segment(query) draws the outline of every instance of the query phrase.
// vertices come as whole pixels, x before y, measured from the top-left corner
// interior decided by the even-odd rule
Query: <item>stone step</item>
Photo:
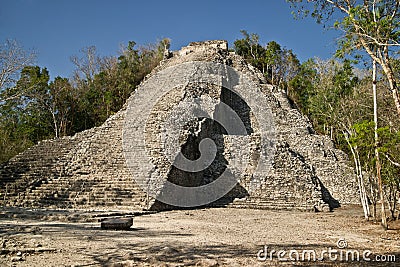
[[[268,203],[264,202],[266,203],[234,203],[227,205],[227,207],[232,208],[245,208],[256,209],[277,210],[295,210],[314,211],[313,207],[306,205],[301,205],[294,203],[288,204],[290,203],[278,203],[280,202],[274,203]]]
[[[231,203],[226,204],[222,204],[223,200],[213,203],[213,206],[221,206],[233,208],[242,208],[261,209],[284,210],[313,210],[313,206],[308,204],[300,203],[293,201],[288,201],[284,199],[274,199],[260,198],[256,198],[250,197],[252,198],[238,199],[233,200]]]

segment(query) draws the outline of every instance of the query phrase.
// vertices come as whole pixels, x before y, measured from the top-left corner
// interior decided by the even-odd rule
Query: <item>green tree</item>
[[[279,82],[278,86],[285,90],[288,95],[288,90],[289,82],[297,75],[300,70],[300,65],[301,65],[299,60],[294,52],[290,49],[283,48],[283,50],[282,59],[280,60],[281,64],[278,66],[279,68],[278,74],[279,78]]]
[[[373,73],[376,74],[376,63],[378,63],[383,69],[389,84],[393,99],[398,115],[400,115],[400,101],[396,78],[393,70],[391,58],[398,52],[400,37],[399,31],[400,25],[399,0],[381,0],[365,1],[343,0],[287,0],[297,9],[299,14],[308,15],[311,10],[311,14],[319,23],[323,22],[328,24],[334,20],[333,26],[344,31],[345,35],[340,40],[337,55],[343,56],[357,50],[361,50],[371,58],[373,62]],[[387,229],[381,174],[381,167],[377,144],[378,140],[377,128],[378,130],[376,91],[375,74],[374,77],[373,89],[374,103],[375,143],[375,149],[377,180],[380,193],[381,211],[382,226]]]
[[[279,83],[278,69],[282,64],[283,52],[280,45],[276,42],[274,41],[270,41],[266,46],[264,54],[264,59],[266,66],[267,72],[267,76],[273,85]]]
[[[6,160],[10,157],[43,139],[53,137],[54,133],[52,127],[52,120],[48,109],[49,99],[49,90],[48,85],[49,75],[47,69],[42,69],[36,66],[27,66],[22,69],[20,78],[17,82],[15,86],[8,88],[1,93],[2,99],[5,99],[0,106],[0,130],[2,133],[2,138],[1,145],[3,149],[0,157],[2,161]]]
[[[99,57],[94,46],[80,51],[84,55],[72,57],[73,61],[76,66],[74,81],[78,97],[76,100],[77,105],[74,109],[73,117],[71,118],[73,130],[76,132],[100,125],[111,115],[120,110],[130,95],[135,89],[146,75],[163,59],[164,52],[169,46],[169,39],[165,38],[158,43],[136,48],[136,43],[133,41],[128,42],[127,46],[122,48],[119,57]]]
[[[379,138],[377,148],[375,143],[375,123],[372,121],[362,121],[353,125],[351,129],[352,134],[349,139],[350,145],[354,150],[361,166],[364,166],[365,170],[370,170],[370,173],[378,173],[376,169],[381,166],[376,164],[377,158],[375,155],[375,151],[376,147],[379,154],[382,167],[382,171],[383,183],[389,193],[387,198],[393,220],[395,218],[395,214],[397,198],[397,194],[399,190],[400,179],[398,175],[400,170],[399,165],[396,161],[399,156],[400,133],[390,128],[389,126],[381,127],[377,129]],[[372,190],[370,191],[378,191],[374,194],[379,194],[379,185],[375,181],[377,179],[371,179],[370,182]],[[374,217],[376,213],[376,200],[377,196],[374,195],[370,197],[373,201],[374,207]]]
[[[264,75],[266,72],[265,50],[259,43],[259,35],[254,33],[249,33],[244,30],[240,31],[244,38],[240,39],[234,41],[234,48],[237,54],[243,56],[250,64],[259,69]]]
[[[58,76],[51,82],[48,70],[37,66],[23,66],[29,61],[23,60],[25,55],[20,47],[0,50],[0,63],[6,66],[3,55],[8,55],[9,50],[22,52],[12,59],[19,60],[15,72],[11,73],[2,85],[0,93],[0,162],[4,161],[39,141],[44,139],[69,135],[100,125],[110,116],[122,108],[127,99],[141,81],[163,59],[164,53],[169,47],[170,40],[166,38],[157,43],[137,48],[135,42],[129,42],[127,47],[123,48],[119,57],[103,57],[99,56],[94,45],[81,50],[81,55],[70,57],[76,68],[73,78],[69,80]]]
[[[300,67],[300,63],[293,51],[281,47],[281,45],[274,41],[269,42],[265,47],[259,44],[259,35],[252,33],[250,34],[246,31],[242,30],[241,32],[244,38],[235,40],[234,45],[234,49],[237,54],[243,56],[247,62],[251,64],[262,72],[268,82],[281,88],[287,90],[288,83],[297,73]]]
[[[53,122],[51,116],[51,112],[52,106],[48,83],[50,78],[48,70],[45,68],[42,69],[37,66],[26,66],[21,72],[21,76],[16,85],[11,91],[17,91],[16,95],[20,95],[18,105],[24,112],[29,115],[31,122],[35,127],[34,136],[30,139],[35,143],[45,138],[52,137],[55,130],[53,127]]]
[[[343,38],[339,41],[338,55],[343,55],[351,52],[355,50],[361,50],[367,54],[370,58],[378,63],[382,68],[388,80],[394,103],[398,113],[400,116],[400,102],[399,91],[391,58],[398,56],[398,50],[400,46],[400,14],[399,9],[400,5],[398,0],[378,0],[364,1],[342,0],[311,0],[304,4],[305,1],[299,0],[288,0],[293,6],[297,8],[299,14],[308,15],[311,10],[311,15],[316,18],[317,22],[329,24],[329,22],[338,29],[342,30],[345,34]]]
[[[76,103],[73,93],[74,89],[67,78],[63,78],[58,76],[49,85],[49,112],[51,113],[53,121],[55,136],[56,137],[66,136],[72,134],[73,132],[71,125],[72,116],[74,111],[76,110]]]
[[[310,99],[315,93],[316,86],[319,82],[319,76],[316,69],[316,64],[313,59],[309,59],[309,60],[300,65],[299,71],[289,82],[288,96],[295,102],[300,110],[305,114],[309,116],[310,114]]]

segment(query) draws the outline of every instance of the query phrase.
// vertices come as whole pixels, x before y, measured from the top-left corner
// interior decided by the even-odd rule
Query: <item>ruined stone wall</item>
[[[240,181],[237,186],[220,199],[211,204],[215,206],[225,205],[239,207],[315,210],[325,210],[336,207],[341,203],[358,203],[358,196],[354,171],[349,167],[346,154],[334,148],[329,138],[315,134],[309,121],[294,108],[290,104],[285,94],[267,84],[261,73],[248,64],[239,56],[227,50],[227,43],[223,41],[209,41],[198,43],[193,43],[177,52],[173,52],[172,57],[163,61],[141,84],[123,109],[111,117],[101,126],[85,131],[74,136],[43,142],[18,155],[0,168],[1,196],[5,205],[66,207],[83,208],[154,209],[165,208],[141,188],[135,178],[141,175],[148,176],[149,187],[160,184],[160,180],[166,180],[186,186],[194,186],[215,180],[226,165],[232,165],[235,160],[242,159],[250,163],[246,172],[235,173]],[[161,85],[174,82],[158,74],[164,70],[177,65],[195,61],[220,63],[232,67],[257,86],[253,89],[261,92],[273,116],[276,138],[276,150],[272,163],[272,167],[256,177],[252,176],[258,158],[257,151],[259,144],[259,125],[251,110],[236,97],[221,87],[210,84],[189,84],[179,86],[162,96],[161,101],[150,91],[145,94],[138,94],[142,90],[153,90],[148,81],[155,80]],[[210,121],[202,122],[198,120],[182,129],[180,144],[188,157],[197,153],[196,147],[202,137],[211,137],[217,144],[219,151],[218,157],[208,170],[197,173],[189,173],[173,169],[163,153],[164,145],[159,139],[165,129],[165,122],[171,114],[171,110],[181,102],[203,95],[231,106],[240,116],[246,126],[247,136],[227,135]],[[142,138],[144,142],[134,147],[136,166],[128,168],[123,151],[123,132],[127,106],[143,112],[143,116],[139,116],[132,126],[140,128],[145,123],[145,132],[133,131],[131,138]],[[149,114],[145,116],[149,101],[154,104]],[[153,189],[162,192],[162,187]],[[254,187],[254,180],[259,186]]]
[[[147,204],[146,194],[140,190],[132,178],[126,166],[122,151],[122,130],[125,109],[124,109],[108,119],[102,126],[79,133],[72,137],[66,137],[42,142],[17,156],[1,167],[0,172],[2,185],[0,190],[4,205],[38,207],[71,208],[115,208],[139,210],[146,208]]]

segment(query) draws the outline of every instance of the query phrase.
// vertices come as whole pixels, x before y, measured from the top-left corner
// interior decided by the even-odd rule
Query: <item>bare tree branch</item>
[[[395,166],[400,167],[400,163],[395,162],[392,160],[390,158],[386,153],[385,156],[389,161],[389,162]]]
[[[0,46],[0,90],[7,86],[11,86],[17,80],[18,72],[26,66],[34,63],[37,54],[33,51],[25,51],[19,43],[15,40],[7,40],[4,44]]]

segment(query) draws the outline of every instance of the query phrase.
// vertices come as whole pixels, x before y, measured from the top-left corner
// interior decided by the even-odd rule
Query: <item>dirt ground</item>
[[[224,208],[172,211],[148,214],[135,214],[133,227],[128,231],[100,230],[99,216],[115,216],[124,214],[74,211],[33,211],[21,209],[1,208],[0,213],[0,229],[1,245],[0,266],[183,266],[274,266],[278,265],[335,266],[400,266],[400,225],[397,221],[390,224],[391,230],[383,231],[377,223],[364,221],[360,207],[350,206],[341,208],[329,213],[310,213],[290,211],[274,211]],[[348,251],[358,251],[360,261],[352,253],[346,258]],[[316,260],[309,254],[310,250],[316,252]],[[333,252],[330,254],[323,254],[324,250]],[[287,254],[279,254],[280,249]],[[376,261],[384,258],[386,262]]]

